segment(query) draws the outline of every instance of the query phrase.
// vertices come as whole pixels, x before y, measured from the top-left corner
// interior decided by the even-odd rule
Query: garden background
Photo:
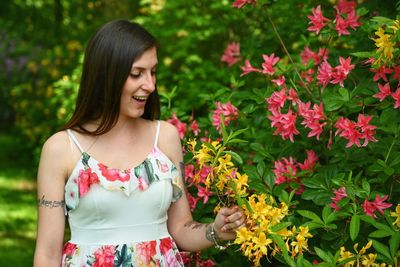
[[[214,248],[195,254],[184,254],[191,266],[248,266],[259,264],[263,266],[358,266],[398,266],[400,255],[400,185],[400,119],[399,2],[395,0],[322,1],[306,0],[221,0],[217,1],[155,0],[107,0],[95,1],[73,0],[2,0],[0,7],[0,266],[31,266],[35,240],[36,212],[35,178],[41,144],[71,116],[78,86],[83,50],[88,39],[95,29],[107,21],[117,18],[133,19],[148,28],[160,41],[157,85],[162,99],[162,118],[177,126],[185,148],[186,176],[194,217],[201,222],[211,222],[217,204],[240,204],[247,212],[249,223],[247,230],[240,232],[234,245],[221,252]]]

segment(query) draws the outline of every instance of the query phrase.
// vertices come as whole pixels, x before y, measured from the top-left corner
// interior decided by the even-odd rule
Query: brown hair
[[[73,128],[79,132],[91,135],[100,135],[105,133],[111,129],[115,124],[119,115],[120,101],[123,87],[131,70],[132,64],[136,60],[146,51],[151,48],[158,46],[156,39],[146,30],[138,24],[125,20],[114,20],[106,24],[96,31],[89,41],[85,51],[82,74],[75,110],[71,118],[62,128],[62,130]],[[160,108],[159,97],[156,89],[150,96],[147,101],[142,117],[151,120],[158,119],[160,114]],[[82,125],[88,122],[92,121],[100,119],[100,125],[93,131],[86,130]]]

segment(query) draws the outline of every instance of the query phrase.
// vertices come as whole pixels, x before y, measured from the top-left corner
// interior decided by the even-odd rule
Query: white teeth
[[[140,101],[145,101],[147,98],[148,97],[142,96],[133,96],[134,99]]]

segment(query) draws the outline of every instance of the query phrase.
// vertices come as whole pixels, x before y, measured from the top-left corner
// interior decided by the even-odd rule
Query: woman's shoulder
[[[61,156],[65,155],[69,151],[70,143],[68,135],[66,131],[59,131],[50,136],[45,142],[42,149],[42,154],[44,153],[49,154],[55,156]]]
[[[179,134],[177,129],[174,125],[167,121],[160,120],[160,131],[163,136],[167,137],[167,139],[174,138],[179,138]]]

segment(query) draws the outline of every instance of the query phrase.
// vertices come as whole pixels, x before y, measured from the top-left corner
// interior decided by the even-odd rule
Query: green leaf
[[[376,52],[364,51],[360,51],[362,52],[358,52],[350,53],[350,54],[356,57],[363,58],[370,58],[374,57],[375,53]]]
[[[279,223],[275,225],[270,228],[272,230],[270,231],[277,232],[282,229],[291,225],[291,222],[282,222],[280,223]]]
[[[390,236],[393,234],[384,230],[378,229],[380,230],[377,230],[369,234],[369,237],[372,238],[381,238],[385,237]]]
[[[334,261],[333,256],[328,254],[328,253],[325,252],[321,249],[317,247],[314,247],[315,251],[319,257],[325,261],[325,262],[329,263],[333,263]]]
[[[306,218],[311,219],[313,221],[321,224],[324,225],[324,222],[320,219],[318,215],[313,212],[306,210],[298,210],[297,212],[302,216]]]
[[[325,224],[329,223],[328,220],[330,214],[332,214],[332,208],[331,210],[330,206],[326,205],[323,209],[322,214],[322,218]]]
[[[284,258],[286,262],[287,263],[292,267],[296,267],[296,263],[294,261],[288,254],[285,243],[280,236],[279,236],[275,234],[271,234],[271,237],[281,250],[283,253]]]
[[[389,248],[385,245],[374,239],[370,239],[372,240],[372,244],[375,250],[384,256],[387,257],[388,260],[390,260],[390,263],[393,264],[393,260],[392,262],[391,257],[389,250]]]
[[[395,258],[398,251],[399,251],[400,241],[400,234],[399,232],[395,232],[397,233],[393,234],[389,241],[389,244],[390,252],[393,258]]]
[[[350,236],[353,242],[357,237],[359,232],[360,226],[360,220],[359,216],[355,214],[354,216],[353,214],[350,224]]]
[[[240,155],[235,152],[231,151],[224,151],[224,153],[229,154],[232,158],[235,161],[240,165],[244,164],[243,163],[243,161]]]

